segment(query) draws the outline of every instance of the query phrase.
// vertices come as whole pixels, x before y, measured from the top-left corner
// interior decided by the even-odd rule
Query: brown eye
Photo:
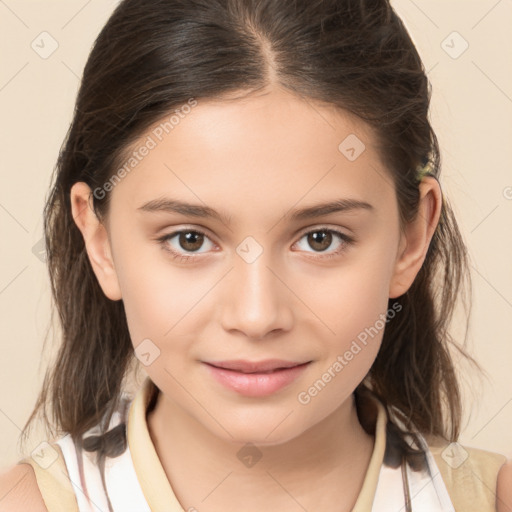
[[[201,233],[193,231],[184,231],[179,233],[178,238],[179,247],[187,251],[197,251],[202,245],[204,241],[204,235]]]
[[[215,245],[206,234],[200,231],[193,229],[186,229],[184,230],[176,231],[160,238],[158,240],[162,245],[164,249],[177,257],[181,257],[186,260],[189,257],[194,257],[196,252],[197,255],[205,253]],[[205,240],[212,246],[210,248],[206,243],[206,250],[199,251],[205,246]]]
[[[354,242],[353,238],[337,230],[328,228],[318,228],[302,234],[300,241],[296,242],[300,249],[308,253],[318,254],[314,257],[321,258],[327,258],[339,255]],[[306,240],[302,247],[300,247],[302,240]],[[328,250],[333,247],[334,245],[334,250]]]
[[[316,231],[310,232],[307,236],[307,240],[309,245],[316,250],[321,251],[328,249],[332,242],[333,238],[332,233],[325,231]]]

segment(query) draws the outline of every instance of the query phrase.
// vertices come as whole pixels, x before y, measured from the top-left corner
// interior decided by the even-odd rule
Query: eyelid
[[[344,232],[345,228],[338,226],[331,226],[327,224],[320,224],[322,223],[298,230],[294,236],[299,236],[301,237],[311,232],[320,231],[324,230],[327,231],[331,231],[336,232],[346,237],[347,239],[352,237],[347,233]],[[348,229],[345,231],[349,231]]]
[[[199,233],[203,235],[212,241],[215,245],[219,245],[215,240],[216,237],[210,232],[210,230],[201,226],[188,225],[184,225],[180,224],[179,226],[173,226],[173,230],[156,237],[157,240],[163,238],[170,238],[183,232],[195,232]]]

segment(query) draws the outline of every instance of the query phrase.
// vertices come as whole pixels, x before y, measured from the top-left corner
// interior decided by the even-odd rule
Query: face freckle
[[[235,438],[274,442],[294,437],[332,413],[349,396],[368,371],[378,351],[383,328],[352,351],[360,333],[372,327],[387,310],[390,284],[399,242],[399,226],[395,192],[377,153],[371,131],[364,123],[339,110],[310,103],[277,89],[268,94],[231,102],[201,102],[168,133],[112,191],[109,222],[111,249],[134,347],[149,339],[159,354],[145,371],[172,402],[220,437],[228,436],[218,424],[229,424]],[[280,359],[292,362],[312,361],[293,381],[267,396],[247,396],[215,380],[204,362],[234,360],[252,361]],[[354,355],[332,381],[305,406],[296,398],[331,368],[339,356],[351,351]],[[201,254],[193,255],[187,250],[197,238],[178,235],[164,243],[189,259],[174,258],[158,238],[179,231],[203,231]],[[305,232],[329,230],[327,250],[332,253],[342,240],[333,233],[345,235],[345,249],[333,257],[320,256],[313,236],[305,237]],[[294,422],[285,423],[271,438],[266,437],[285,410],[295,410]],[[191,396],[218,412],[214,421]],[[152,135],[152,128],[140,138],[140,142]]]

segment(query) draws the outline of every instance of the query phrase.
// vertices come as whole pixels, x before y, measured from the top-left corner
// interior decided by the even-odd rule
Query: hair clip
[[[418,166],[416,170],[417,175],[417,179],[420,181],[426,176],[434,176],[432,172],[433,171],[433,167],[431,162],[427,160],[427,163],[423,165]]]

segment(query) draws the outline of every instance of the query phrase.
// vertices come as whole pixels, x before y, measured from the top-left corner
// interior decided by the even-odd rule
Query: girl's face
[[[407,290],[424,260],[426,223],[409,232],[409,245],[401,234],[396,197],[391,177],[381,163],[371,133],[362,122],[343,113],[275,89],[267,94],[229,102],[194,102],[169,121],[170,115],[155,125],[132,147],[136,153],[113,187],[106,232],[99,223],[87,249],[103,291],[113,300],[122,298],[133,345],[149,376],[162,391],[166,406],[184,412],[219,437],[233,441],[275,444],[294,438],[340,408],[367,373],[378,352],[384,330],[389,297],[397,297]],[[208,363],[236,360],[258,362],[275,358],[303,367],[260,377],[213,369]],[[399,310],[392,310],[388,317],[400,316]]]

